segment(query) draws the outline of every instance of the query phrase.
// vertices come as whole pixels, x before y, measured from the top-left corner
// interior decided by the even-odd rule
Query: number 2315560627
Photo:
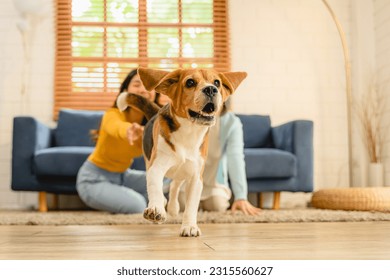
[[[244,275],[242,276],[249,275],[247,276],[254,275],[262,275],[267,276],[265,275],[270,275],[273,269],[273,267],[210,267],[210,274],[208,275],[217,275],[215,276],[222,275]]]

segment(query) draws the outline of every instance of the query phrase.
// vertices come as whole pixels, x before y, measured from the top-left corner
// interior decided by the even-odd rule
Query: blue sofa
[[[53,128],[48,127],[32,117],[15,117],[13,127],[12,168],[12,177],[11,188],[16,191],[34,191],[39,192],[39,211],[47,211],[46,193],[59,194],[77,194],[75,187],[76,176],[79,169],[88,156],[93,151],[94,145],[90,137],[90,130],[98,128],[103,112],[99,111],[86,111],[65,109],[60,111],[57,126]],[[262,199],[260,193],[265,192],[274,192],[274,209],[279,208],[280,192],[284,191],[297,192],[311,192],[313,188],[313,123],[309,121],[297,120],[272,128],[269,116],[251,115],[238,115],[243,124],[244,134],[244,148],[249,192],[259,194],[259,203],[261,207]],[[145,169],[142,157],[134,161],[132,168],[137,169]]]
[[[296,120],[272,128],[269,116],[251,115],[238,115],[243,125],[244,139],[244,149],[248,187],[248,193],[258,193],[258,203],[261,208],[263,204],[262,192],[274,192],[273,209],[278,209],[280,202],[280,194],[282,191],[295,192],[313,192],[313,122],[306,120]]]

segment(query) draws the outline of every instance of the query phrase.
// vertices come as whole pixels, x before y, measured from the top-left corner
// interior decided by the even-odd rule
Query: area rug
[[[390,213],[376,212],[312,209],[307,209],[269,210],[262,210],[260,214],[256,216],[248,216],[238,212],[233,213],[229,211],[225,213],[209,212],[198,212],[198,223],[289,223],[312,222],[350,222],[373,221],[390,221]],[[0,225],[115,225],[138,224],[149,224],[150,222],[144,219],[141,214],[112,214],[104,212],[92,211],[50,211],[46,213],[41,213],[34,211],[0,211]],[[181,223],[182,215],[175,218],[169,218],[166,223],[174,224]]]

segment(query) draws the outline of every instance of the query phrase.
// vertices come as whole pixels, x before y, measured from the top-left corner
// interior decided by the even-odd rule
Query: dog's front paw
[[[168,214],[173,217],[176,217],[179,213],[180,209],[180,205],[178,201],[177,200],[173,201],[169,200],[171,201],[168,201],[167,208]]]
[[[166,212],[164,208],[154,207],[149,207],[144,210],[143,217],[148,220],[158,223],[162,223],[165,222],[166,218]]]
[[[201,235],[201,232],[197,225],[182,225],[181,228],[180,232],[180,236],[185,237],[196,237]]]

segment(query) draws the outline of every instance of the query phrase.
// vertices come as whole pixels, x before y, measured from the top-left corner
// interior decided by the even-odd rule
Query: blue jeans
[[[146,172],[137,170],[129,169],[122,173],[110,172],[100,168],[87,160],[82,166],[78,172],[76,188],[81,200],[88,206],[94,209],[115,213],[142,213],[147,204],[146,177]]]

